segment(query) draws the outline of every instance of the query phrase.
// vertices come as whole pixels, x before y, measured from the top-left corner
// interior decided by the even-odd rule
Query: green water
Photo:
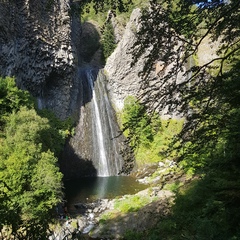
[[[147,185],[139,183],[135,178],[127,176],[112,176],[110,177],[100,177],[82,178],[77,180],[73,180],[65,182],[65,190],[66,198],[68,202],[68,205],[73,205],[78,203],[82,203],[91,202],[96,200],[105,198],[110,199],[127,194],[133,194],[139,191],[147,188]]]

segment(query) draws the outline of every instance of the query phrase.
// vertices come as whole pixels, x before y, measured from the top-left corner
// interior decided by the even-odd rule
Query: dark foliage
[[[240,218],[239,212],[240,188],[239,174],[240,170],[240,157],[239,153],[240,145],[240,110],[239,106],[240,90],[240,2],[236,0],[228,1],[172,1],[164,0],[160,1],[152,0],[149,8],[142,12],[142,28],[137,34],[137,41],[133,49],[134,63],[147,50],[148,55],[144,71],[140,74],[142,78],[142,88],[144,92],[139,98],[151,111],[160,110],[167,106],[171,110],[177,107],[184,113],[186,119],[184,127],[179,136],[181,140],[181,163],[185,163],[185,168],[193,168],[200,178],[190,187],[179,193],[172,214],[156,228],[151,232],[144,233],[144,239],[155,239],[155,235],[163,239],[238,239],[240,232],[239,222]],[[215,54],[211,59],[200,64],[196,59],[194,64],[188,64],[195,59],[201,45],[206,39],[214,44]],[[153,80],[159,89],[150,87],[150,74],[155,61],[163,61],[169,66],[167,73]],[[182,72],[186,78],[181,81],[177,81],[177,75]]]
[[[128,1],[120,0],[103,0],[105,1],[97,0],[89,0],[77,1],[78,0],[74,1],[73,2],[71,6],[73,11],[79,13],[83,12],[84,11],[88,12],[89,10],[90,3],[91,3],[95,4],[93,6],[95,10],[96,14],[100,11],[105,11],[104,7],[107,6],[108,6],[113,10],[117,10],[121,12],[123,12],[127,11],[128,7],[128,5],[132,3],[132,0],[126,0]]]
[[[145,105],[152,106],[152,101],[158,100],[154,105],[156,110],[160,110],[169,105],[170,113],[177,105],[187,117],[187,121],[182,136],[184,140],[189,140],[191,135],[191,142],[195,136],[195,140],[199,142],[198,146],[201,148],[203,142],[207,143],[215,144],[212,140],[218,140],[222,131],[225,131],[226,121],[230,117],[232,108],[236,107],[236,102],[239,96],[238,90],[229,92],[229,89],[238,87],[238,75],[240,35],[239,23],[240,14],[239,16],[240,1],[232,1],[228,4],[216,4],[222,1],[207,1],[207,5],[211,4],[212,7],[203,9],[193,5],[191,1],[162,1],[161,6],[158,1],[152,0],[150,9],[144,11],[142,17],[142,28],[137,34],[138,39],[133,50],[134,57],[134,63],[148,48],[148,55],[144,71],[140,73],[143,79],[142,84],[142,88],[146,90],[140,98]],[[185,69],[191,58],[194,58],[201,43],[208,37],[217,44],[216,52],[217,56],[202,65],[191,65],[184,74],[186,78],[181,82],[177,82],[177,75]],[[157,60],[163,61],[168,65],[173,64],[166,75],[160,78],[154,79],[155,83],[159,88],[159,92],[149,86],[152,67]]]

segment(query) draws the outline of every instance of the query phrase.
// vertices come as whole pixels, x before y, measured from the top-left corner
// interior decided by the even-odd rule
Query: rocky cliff
[[[85,23],[81,25],[79,18],[74,12],[76,5],[71,1],[61,0],[57,1],[53,0],[17,0],[7,1],[0,2],[0,75],[5,76],[14,76],[20,88],[29,90],[38,100],[39,108],[46,107],[52,109],[59,117],[63,119],[73,113],[74,109],[77,109],[81,103],[77,104],[79,93],[81,94],[81,81],[78,77],[78,68],[85,62],[93,64],[97,64],[100,58],[99,47],[100,36],[94,25],[90,23]],[[138,74],[143,70],[145,59],[144,54],[133,67],[131,50],[136,40],[136,33],[140,26],[140,18],[141,14],[140,9],[135,9],[124,31],[119,31],[114,16],[111,20],[117,33],[118,45],[114,52],[108,59],[105,68],[109,81],[109,88],[112,101],[116,110],[122,110],[125,96],[132,95],[137,96],[143,92],[141,88],[141,79]],[[152,86],[157,84],[154,80],[162,67],[161,63],[156,63],[152,70]]]
[[[144,84],[143,78],[139,75],[143,70],[146,61],[148,57],[148,53],[151,49],[145,49],[145,51],[140,58],[138,58],[136,63],[133,66],[133,49],[134,45],[137,40],[137,33],[141,26],[141,10],[137,8],[133,10],[129,22],[128,22],[115,50],[107,60],[105,67],[106,72],[109,81],[108,84],[110,95],[115,108],[117,111],[121,111],[124,105],[124,99],[130,95],[138,97],[144,94],[144,99],[149,98],[153,109],[158,103],[158,99],[151,99],[151,94],[155,91],[161,91],[164,87],[162,79],[169,73],[176,62],[167,62],[161,61],[161,52],[164,49],[159,49],[159,58],[152,67],[152,68],[148,77],[149,82]],[[183,116],[180,113],[177,108],[171,109],[167,105],[162,108],[157,109],[163,118],[178,118]],[[168,83],[178,84],[186,79],[184,75],[185,68],[184,71],[176,74],[171,78]],[[114,18],[112,20],[115,29],[118,27]],[[119,33],[116,38],[119,39]],[[180,41],[178,44],[182,44]],[[174,96],[176,97],[178,93]]]
[[[108,84],[112,101],[114,106],[118,110],[122,110],[124,103],[125,98],[130,95],[137,96],[140,90],[140,83],[141,79],[137,74],[143,70],[143,65],[144,59],[142,58],[133,66],[131,66],[132,61],[132,57],[131,50],[136,40],[136,31],[140,24],[139,19],[141,15],[140,9],[135,9],[132,13],[129,21],[125,28],[122,37],[117,46],[115,50],[107,60],[105,67],[106,72],[109,80],[109,84]],[[115,24],[114,24],[115,28],[119,27]],[[114,21],[114,18],[111,20]]]
[[[39,100],[39,107],[47,107],[53,110],[62,119],[66,118],[71,110],[71,87],[73,86],[76,64],[81,60],[78,54],[80,46],[79,42],[81,30],[80,22],[71,10],[73,5],[69,1],[61,0],[57,1],[51,0],[8,0],[0,2],[0,76],[15,76],[17,84],[20,88],[29,90]]]
[[[77,6],[75,1],[65,0],[6,0],[0,2],[0,76],[14,76],[19,87],[30,91],[38,100],[39,108],[48,108],[53,110],[62,120],[76,112],[81,116],[87,104],[91,99],[83,99],[84,95],[84,83],[81,74],[86,65],[98,65],[101,58],[99,30],[96,29],[95,25],[89,22],[81,24],[79,15],[76,10]],[[141,88],[141,79],[138,74],[142,71],[147,53],[140,58],[134,66],[132,66],[132,55],[131,50],[136,40],[136,33],[140,26],[140,17],[141,13],[139,9],[135,9],[132,14],[130,20],[123,33],[115,28],[118,33],[118,43],[117,47],[113,53],[107,60],[105,68],[108,78],[108,88],[110,96],[116,110],[121,110],[123,107],[124,99],[129,95],[139,96],[143,91]],[[82,157],[83,151],[76,154],[76,148],[70,139],[67,152],[71,154],[65,157],[60,161],[62,169],[66,176],[74,170],[70,177],[78,175],[81,168],[83,175],[91,169],[95,170],[87,157]],[[152,69],[151,76],[153,80],[149,86],[150,88],[158,83],[159,78],[158,74],[164,69],[170,67],[165,65],[159,61]],[[84,132],[82,127],[76,130]],[[114,17],[111,21],[115,21]]]

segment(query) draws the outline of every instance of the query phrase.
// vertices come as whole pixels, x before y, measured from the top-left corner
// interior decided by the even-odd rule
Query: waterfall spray
[[[107,159],[106,154],[104,143],[103,128],[99,110],[100,109],[99,105],[97,101],[96,95],[94,87],[94,79],[91,71],[87,71],[87,77],[89,82],[90,88],[92,92],[92,113],[93,117],[92,119],[94,130],[95,128],[94,134],[96,138],[98,144],[93,146],[97,151],[99,154],[99,162],[98,175],[101,176],[109,176],[110,172]]]

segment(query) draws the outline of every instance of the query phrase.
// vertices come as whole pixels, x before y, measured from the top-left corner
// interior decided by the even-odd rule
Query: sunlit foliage
[[[25,106],[31,109],[34,105],[34,101],[33,99],[27,91],[22,91],[17,88],[14,78],[7,77],[5,78],[1,78],[0,76],[0,130],[2,129],[5,122],[5,116],[6,116],[14,110],[19,110],[21,106]]]
[[[125,99],[124,103],[124,107],[122,117],[123,130],[126,130],[126,136],[130,138],[130,143],[133,148],[136,148],[142,145],[148,146],[153,140],[153,137],[156,133],[160,127],[160,121],[152,119],[150,117],[147,113],[145,109],[144,105],[140,104],[135,97],[131,96],[129,96]]]
[[[1,92],[0,101],[2,105],[2,125],[0,141],[0,220],[0,230],[3,236],[13,236],[17,239],[46,239],[48,232],[48,225],[54,213],[53,208],[61,201],[62,195],[62,184],[61,182],[62,176],[57,165],[57,159],[53,153],[57,154],[62,143],[60,141],[61,136],[57,138],[57,132],[52,127],[47,118],[40,117],[33,108],[33,100],[27,92],[18,89],[15,84],[14,79],[7,78],[1,80]],[[55,139],[59,142],[54,143]]]

